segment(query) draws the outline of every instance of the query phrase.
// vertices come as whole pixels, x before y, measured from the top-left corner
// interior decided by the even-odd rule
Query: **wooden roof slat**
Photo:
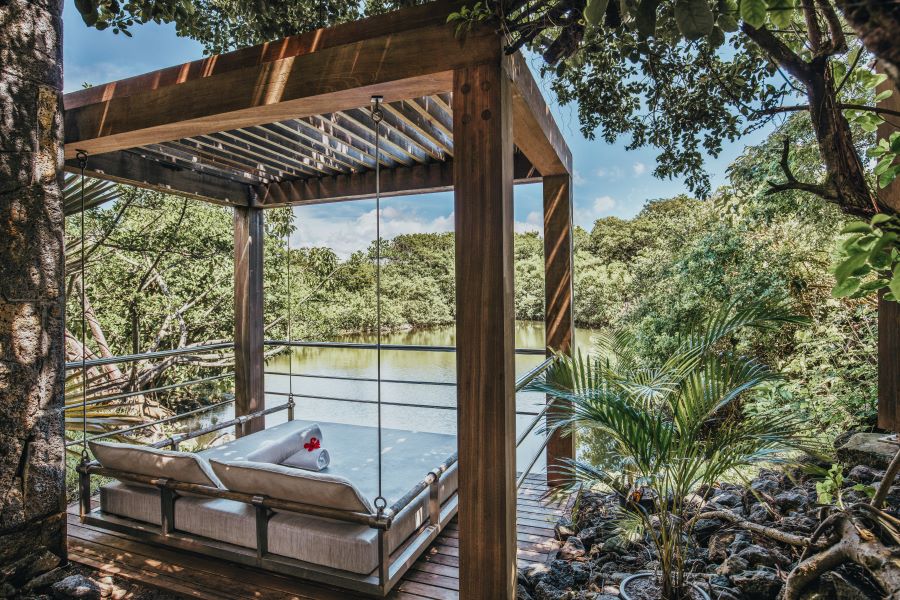
[[[335,172],[343,172],[343,168],[330,164],[326,157],[312,151],[296,156],[285,154],[282,149],[274,150],[261,144],[270,142],[258,136],[249,134],[246,129],[239,129],[215,133],[203,137],[219,140],[223,137],[227,137],[230,142],[239,146],[245,143],[247,152],[255,155],[269,164],[276,165],[280,164],[292,169],[301,168],[300,176],[311,176],[310,169],[328,174]]]
[[[410,158],[417,163],[424,163],[433,159],[433,156],[413,140],[412,140],[401,131],[399,131],[383,121],[387,125],[384,129],[382,141],[392,144],[396,148],[400,150]],[[355,109],[339,112],[343,117],[351,121],[360,127],[367,128],[366,121],[370,121],[369,115],[361,109]]]
[[[448,154],[448,148],[437,139],[426,132],[421,125],[417,114],[402,107],[402,103],[393,104],[384,103],[385,115],[382,124],[392,127],[403,134],[431,156],[434,160],[441,161],[446,159]]]
[[[343,172],[354,167],[350,164],[336,159],[327,152],[304,144],[292,143],[289,138],[284,138],[291,146],[285,146],[283,142],[278,142],[272,139],[276,137],[275,132],[261,126],[257,126],[252,128],[240,129],[229,132],[224,132],[250,144],[266,155],[290,164],[298,164],[306,166],[315,163],[338,172]],[[247,136],[253,140],[246,140]]]
[[[450,140],[451,147],[453,138],[452,127],[452,113],[449,114],[449,119],[446,123],[433,113],[438,113],[435,107],[439,108],[433,97],[418,98],[411,99],[403,103],[411,107],[423,117],[433,128],[438,130],[443,135],[446,140]]]
[[[203,140],[211,144],[226,146],[233,149],[235,153],[246,156],[253,160],[258,161],[259,166],[270,171],[275,171],[277,175],[282,178],[286,175],[291,175],[297,177],[303,177],[312,175],[311,170],[326,174],[330,172],[324,167],[319,167],[312,164],[308,165],[295,161],[280,160],[260,151],[259,146],[241,138],[230,132],[221,132],[190,138],[198,141]]]
[[[284,178],[285,174],[282,170],[264,164],[252,156],[248,156],[243,150],[217,140],[208,140],[201,137],[195,138],[186,138],[177,142],[189,146],[193,144],[202,149],[206,154],[210,154],[222,157],[228,160],[234,161],[236,165],[241,165],[245,168],[254,170],[264,175],[267,180],[279,180]]]
[[[327,115],[313,117],[343,130],[357,139],[364,142],[373,154],[375,149],[374,138],[374,132],[343,112],[337,112]],[[416,158],[394,143],[389,139],[385,139],[380,149],[382,155],[387,155],[391,160],[406,166],[410,166],[418,162]]]
[[[191,149],[184,149],[173,141],[164,145],[154,144],[123,152],[133,152],[150,160],[155,160],[163,164],[170,164],[177,167],[228,179],[241,183],[248,184],[262,183],[264,179],[254,174],[249,173],[245,167],[221,163],[205,153]]]
[[[268,182],[272,180],[272,176],[268,172],[257,167],[255,163],[250,165],[244,157],[236,156],[226,151],[219,149],[212,149],[189,140],[178,140],[155,146],[171,150],[175,150],[197,158],[200,164],[208,165],[218,169],[229,170],[237,174],[244,173],[261,182]],[[150,145],[145,148],[151,148],[155,145]]]
[[[311,148],[334,161],[338,162],[351,171],[359,170],[360,166],[367,168],[375,165],[370,165],[360,158],[353,156],[350,152],[341,150],[326,140],[320,141],[306,132],[310,129],[318,130],[301,120],[296,120],[289,122],[280,122],[261,127],[284,140],[296,148]],[[303,139],[306,143],[292,139],[275,130],[276,128]],[[340,144],[348,148],[348,144]]]
[[[337,143],[350,148],[361,156],[371,161],[371,165],[374,169],[375,158],[374,154],[369,152],[369,146],[367,141],[342,128],[332,121],[327,120],[318,115],[297,120]],[[383,167],[389,168],[395,166],[396,161],[393,161],[381,155],[379,161]],[[313,120],[318,120],[319,124],[317,125]]]

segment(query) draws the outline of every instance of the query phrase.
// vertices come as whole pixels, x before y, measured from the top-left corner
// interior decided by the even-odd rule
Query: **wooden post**
[[[235,416],[241,416],[263,409],[265,404],[264,389],[264,373],[263,278],[263,243],[264,223],[263,210],[255,207],[234,207],[235,271],[234,289],[235,293]],[[265,426],[262,418],[249,422],[247,427],[236,427],[236,436],[262,430]]]
[[[515,597],[516,557],[514,345],[512,159],[513,155],[509,81],[502,72],[498,61],[456,70],[453,84],[455,221],[456,241],[458,424],[459,470],[460,596],[464,600],[511,600]]]
[[[553,351],[568,352],[573,348],[574,327],[573,308],[573,241],[572,226],[573,210],[571,176],[566,174],[543,177],[544,226],[545,294],[545,332],[548,357]],[[546,452],[548,485],[553,486],[561,484],[565,477],[559,470],[564,459],[572,459],[575,455],[575,436],[563,436],[557,433],[551,436]],[[548,420],[568,407],[558,403],[548,414]]]
[[[900,433],[900,302],[885,301],[882,295],[879,299],[878,326],[878,368],[879,374],[878,427]],[[882,203],[900,214],[900,180],[895,180],[889,187],[879,190],[879,196]],[[895,89],[890,79],[879,85],[878,92],[892,88],[893,94],[878,104],[883,108],[900,111],[900,90]],[[887,138],[896,130],[896,126],[887,121],[878,126],[878,139]]]

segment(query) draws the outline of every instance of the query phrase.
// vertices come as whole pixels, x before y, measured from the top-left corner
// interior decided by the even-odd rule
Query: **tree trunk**
[[[827,60],[823,59],[814,59],[810,66],[810,77],[806,84],[812,124],[822,158],[826,168],[826,185],[835,193],[838,203],[844,212],[861,217],[870,217],[881,210],[878,200],[870,188],[866,179],[865,170],[853,142],[853,138],[849,123],[836,103],[835,87]]]
[[[877,0],[836,0],[837,5],[843,13],[847,21],[853,28],[861,39],[867,49],[883,63],[885,73],[900,87],[900,17],[900,3],[895,1]]]
[[[60,188],[62,172],[62,0],[0,0],[0,219],[0,457],[0,584],[17,587],[65,557],[65,516],[63,424],[64,344],[64,285],[63,212]]]

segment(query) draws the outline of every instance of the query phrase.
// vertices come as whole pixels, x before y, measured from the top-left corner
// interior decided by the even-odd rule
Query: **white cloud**
[[[298,212],[296,222],[298,229],[291,242],[299,247],[328,246],[344,259],[357,250],[365,250],[376,237],[376,211],[372,209],[350,218],[322,217],[306,215],[302,211]],[[403,234],[434,232],[449,232],[454,230],[454,214],[440,215],[431,219],[427,219],[415,214],[404,214],[391,206],[381,210],[381,233],[384,240]]]
[[[635,176],[640,176],[646,172],[646,165],[639,161],[632,164],[632,169]]]
[[[603,179],[614,180],[621,179],[623,175],[623,172],[621,168],[617,166],[611,167],[601,167],[597,169],[596,173],[597,177]]]
[[[574,218],[575,224],[590,230],[596,220],[607,215],[616,205],[615,199],[607,195],[596,197],[588,208],[578,208],[577,203]]]
[[[515,231],[518,233],[523,233],[535,231],[542,233],[543,229],[543,217],[542,213],[535,211],[531,211],[527,216],[525,221],[515,221]]]
[[[577,169],[573,171],[573,183],[577,186],[584,185],[587,181],[581,174]]]

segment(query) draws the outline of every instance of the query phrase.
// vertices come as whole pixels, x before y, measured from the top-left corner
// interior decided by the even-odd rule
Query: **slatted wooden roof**
[[[381,151],[382,191],[385,195],[449,189],[452,184],[453,138],[452,80],[454,69],[491,60],[502,61],[512,83],[516,181],[525,182],[571,170],[571,156],[521,56],[502,57],[502,39],[490,28],[477,28],[461,39],[445,21],[452,3],[442,0],[430,4],[208,58],[65,95],[67,168],[74,173],[76,149],[89,153],[88,173],[94,177],[162,190],[225,204],[275,206],[368,197],[374,192],[375,134],[369,103],[373,93],[385,96]]]

